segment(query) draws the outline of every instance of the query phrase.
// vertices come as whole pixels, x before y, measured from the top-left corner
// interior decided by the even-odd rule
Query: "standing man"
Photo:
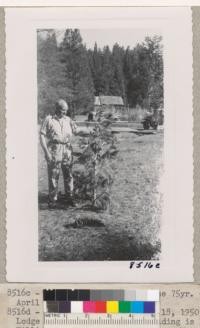
[[[62,169],[65,191],[67,205],[76,206],[73,197],[73,186],[72,163],[73,159],[72,154],[72,150],[71,141],[72,135],[77,133],[77,128],[76,124],[72,121],[70,117],[66,116],[68,110],[68,106],[66,102],[62,98],[56,102],[54,115],[48,115],[44,120],[40,132],[40,140],[42,148],[43,148],[48,168],[49,196],[49,208],[55,208],[57,203],[58,195],[58,184],[60,172],[60,169]]]

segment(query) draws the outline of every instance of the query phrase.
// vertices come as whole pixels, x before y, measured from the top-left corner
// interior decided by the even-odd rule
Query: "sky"
[[[151,37],[155,35],[160,35],[159,31],[152,30],[148,30],[148,33],[146,30],[124,29],[81,29],[80,31],[83,41],[84,44],[86,44],[87,48],[93,48],[96,41],[99,48],[103,48],[105,45],[109,45],[110,49],[117,42],[120,46],[124,46],[125,48],[129,45],[131,49],[133,47],[138,43],[139,43],[143,42],[146,36],[150,36]],[[63,39],[64,32],[60,30],[59,32],[57,29],[57,38],[59,42]]]

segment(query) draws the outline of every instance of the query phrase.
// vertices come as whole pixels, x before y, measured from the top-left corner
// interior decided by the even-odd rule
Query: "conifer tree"
[[[106,95],[113,95],[111,86],[114,78],[114,71],[112,59],[112,54],[110,50],[109,46],[104,46],[102,54],[103,54],[102,59],[102,76],[103,94]]]
[[[82,40],[79,29],[68,29],[65,31],[65,35],[60,47],[60,55],[61,61],[64,65],[64,70],[68,88],[72,90],[72,97],[68,100],[73,103],[75,110],[76,114],[81,111],[87,111],[91,109],[93,105],[94,99],[94,93],[93,82],[90,69],[86,47],[83,45]]]
[[[112,63],[113,67],[114,75],[113,81],[111,81],[111,91],[113,95],[120,96],[126,101],[125,82],[123,68],[123,60],[124,50],[122,47],[121,48],[117,42],[113,47],[112,54]]]
[[[38,72],[38,108],[39,118],[43,118],[46,114],[53,113],[55,108],[55,103],[57,99],[62,98],[66,99],[66,94],[71,94],[71,89],[67,88],[66,84],[66,80],[63,71],[63,66],[59,59],[58,49],[57,44],[55,33],[53,30],[39,30],[37,35],[38,45],[37,57],[38,61]]]
[[[96,96],[97,95],[104,94],[104,90],[103,75],[102,67],[103,65],[103,54],[101,50],[100,48],[99,50],[97,43],[95,43],[94,48],[94,49],[92,52],[91,58],[92,72],[93,79],[95,91]]]
[[[81,177],[79,173],[78,183],[76,187],[80,196],[81,190],[83,194],[84,192],[84,197],[88,197],[90,201],[91,206],[96,209],[102,210],[106,210],[110,203],[110,193],[112,184],[114,180],[114,168],[112,164],[112,159],[118,154],[116,138],[112,135],[111,126],[112,122],[108,119],[104,119],[99,122],[96,122],[95,126],[93,130],[87,139],[83,138],[80,141],[80,146],[83,151],[78,161],[84,165],[84,169]]]
[[[154,36],[153,38],[147,37],[145,39],[145,43],[144,41],[143,46],[145,50],[147,55],[148,75],[148,86],[147,95],[150,107],[156,109],[163,106],[163,65],[162,48],[161,44],[162,38],[159,36]]]

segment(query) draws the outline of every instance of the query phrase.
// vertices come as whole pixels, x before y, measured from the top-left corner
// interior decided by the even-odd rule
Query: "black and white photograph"
[[[161,34],[143,30],[131,29],[108,29],[104,30],[68,28],[64,29],[37,29],[37,72],[38,94],[38,128],[39,134],[38,157],[39,261],[117,261],[140,260],[159,260],[162,249],[160,238],[160,228],[162,212],[162,197],[161,182],[163,174],[164,110],[163,74],[163,39]]]
[[[6,99],[7,203],[7,281],[93,283],[116,282],[158,282],[191,281],[193,277],[193,234],[192,121],[192,17],[190,8],[175,8],[93,7],[81,8],[24,8],[19,10],[12,8],[6,10]]]

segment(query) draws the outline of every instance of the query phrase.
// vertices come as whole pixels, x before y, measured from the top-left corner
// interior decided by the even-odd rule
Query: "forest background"
[[[37,41],[38,43],[37,52],[38,104],[38,115],[39,121],[48,114],[54,111],[54,104],[57,99],[62,98],[68,102],[72,115],[86,114],[94,109],[94,97],[101,95],[122,97],[126,108],[139,108],[143,110],[149,110],[163,108],[163,51],[162,38],[159,34],[152,37],[147,36],[142,43],[138,43],[133,47],[129,46],[125,47],[120,45],[116,42],[112,48],[107,45],[100,49],[96,42],[93,49],[87,48],[81,36],[81,31],[78,29],[65,29],[61,42],[58,42],[58,30],[46,30],[42,29],[37,31]]]

